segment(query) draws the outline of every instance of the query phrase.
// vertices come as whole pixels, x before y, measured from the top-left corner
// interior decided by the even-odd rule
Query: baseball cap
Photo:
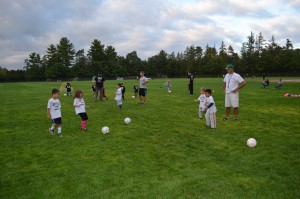
[[[234,67],[232,64],[228,64],[225,69],[227,70],[231,68],[235,68]]]

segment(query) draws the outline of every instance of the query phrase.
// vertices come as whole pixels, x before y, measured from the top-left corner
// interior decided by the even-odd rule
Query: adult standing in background
[[[234,121],[237,121],[238,119],[239,96],[239,92],[238,91],[246,85],[246,81],[238,74],[234,72],[234,67],[232,64],[228,64],[226,68],[227,72],[226,76],[224,77],[223,84],[223,88],[225,95],[225,99],[226,115],[224,119],[223,120],[225,121],[229,119],[230,111],[233,106],[235,118],[234,116]]]
[[[97,100],[98,94],[99,91],[100,93],[100,98],[101,102],[103,100],[104,92],[104,86],[103,84],[105,80],[103,76],[98,73],[99,74],[95,77],[94,81],[95,79],[95,84],[96,88],[95,89],[94,102],[98,101]]]
[[[148,83],[148,79],[144,76],[144,71],[141,71],[140,74],[140,86],[139,90],[140,104],[144,104],[146,101],[146,97],[147,93],[146,84]]]
[[[188,73],[188,84],[189,92],[192,96],[193,92],[193,91],[194,87],[193,89],[194,81],[194,75],[189,72]]]

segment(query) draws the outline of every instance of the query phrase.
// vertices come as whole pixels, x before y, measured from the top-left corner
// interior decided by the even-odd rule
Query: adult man
[[[234,67],[232,64],[228,64],[226,68],[225,68],[227,71],[226,77],[225,75],[223,82],[223,88],[225,95],[225,102],[226,112],[226,116],[223,120],[225,121],[229,119],[230,111],[233,106],[235,118],[234,116],[234,121],[237,121],[238,119],[239,96],[239,92],[238,91],[246,85],[246,83],[244,79],[238,74],[234,72]]]
[[[140,100],[140,104],[144,104],[146,101],[146,93],[147,95],[146,84],[148,83],[148,79],[144,76],[144,71],[141,71],[140,74],[140,85],[139,94]]]
[[[193,92],[193,87],[194,81],[194,77],[189,71],[188,76],[188,80],[189,78],[188,83],[188,85],[189,91],[192,96]]]
[[[95,89],[94,102],[98,101],[97,100],[99,90],[100,92],[100,99],[102,102],[104,94],[104,89],[103,84],[105,80],[104,77],[102,77],[98,72],[98,74],[95,78],[95,87],[96,85]]]

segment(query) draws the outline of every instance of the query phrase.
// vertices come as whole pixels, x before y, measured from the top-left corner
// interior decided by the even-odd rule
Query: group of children
[[[54,129],[57,127],[58,135],[60,137],[62,137],[62,123],[61,104],[59,99],[60,91],[57,89],[53,89],[52,92],[52,97],[49,99],[47,107],[47,115],[48,119],[52,119],[52,124],[50,128],[49,127],[49,131],[51,135],[55,135]],[[81,117],[81,125],[80,127],[81,131],[86,132],[87,130],[86,126],[88,120],[88,116],[86,112],[86,106],[85,102],[83,98],[83,92],[80,90],[76,90],[75,93],[73,105],[75,109],[75,113]],[[122,102],[125,98],[124,93],[125,95],[125,87],[123,83],[118,83],[117,86],[117,90],[115,99],[120,110],[121,108],[122,110]],[[66,88],[67,92],[67,96],[72,96],[71,87],[71,86],[68,82]],[[133,88],[134,94],[136,98],[139,90],[139,87],[135,84]],[[92,88],[95,96],[95,85],[92,86]],[[103,97],[105,97],[108,101],[104,91],[104,93]]]
[[[47,107],[47,115],[48,119],[52,119],[52,125],[49,129],[49,131],[51,135],[55,135],[55,134],[54,130],[56,126],[58,130],[58,136],[62,138],[62,123],[61,104],[59,99],[60,91],[57,89],[53,89],[52,92],[52,97],[49,99]],[[80,128],[83,132],[87,131],[86,125],[88,120],[88,117],[86,111],[86,107],[85,102],[83,98],[83,92],[80,90],[76,90],[75,93],[73,105],[75,109],[75,113],[81,117],[81,126]]]
[[[216,110],[217,112],[216,106],[214,100],[212,96],[212,92],[214,92],[210,89],[204,89],[202,86],[200,89],[200,95],[198,99],[194,101],[200,101],[199,108],[199,119],[203,119],[202,115],[205,114],[206,123],[206,127],[215,128],[216,128]]]

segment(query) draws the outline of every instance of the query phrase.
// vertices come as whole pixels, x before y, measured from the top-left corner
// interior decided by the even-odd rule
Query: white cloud
[[[114,46],[119,55],[125,55],[135,50],[143,60],[163,50],[169,53],[174,52],[184,51],[186,47],[194,44],[205,48],[206,44],[219,46],[223,40],[227,46],[232,45],[237,53],[241,46],[246,40],[251,31],[257,34],[261,31],[268,41],[273,34],[283,46],[288,37],[296,47],[300,47],[300,29],[299,31],[300,0],[289,0],[285,2],[278,0],[257,0],[249,2],[238,0],[218,0],[214,1],[208,0],[168,0],[164,1],[154,0],[91,0],[87,1],[77,0],[45,0],[41,1],[35,0],[1,0],[0,5],[0,43],[2,50],[0,57],[0,66],[10,68],[22,68],[24,61],[32,51],[44,55],[49,44],[57,44],[61,37],[66,37],[75,45],[76,51],[84,48],[86,53],[94,39],[99,39],[103,44]]]

